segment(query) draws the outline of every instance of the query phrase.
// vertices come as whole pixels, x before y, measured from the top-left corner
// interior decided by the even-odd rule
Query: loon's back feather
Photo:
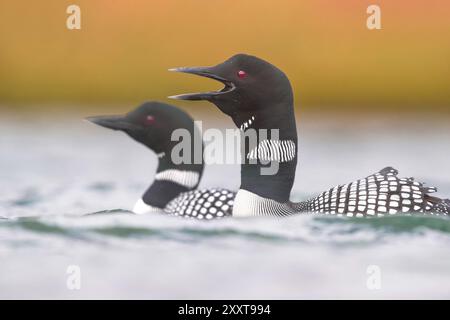
[[[450,199],[443,199],[436,197],[431,196],[427,194],[425,197],[426,201],[427,201],[433,204],[433,211],[438,214],[441,214],[450,215]]]
[[[366,216],[378,216],[398,214],[423,213],[441,215],[439,214],[450,215],[450,200],[444,200],[430,195],[438,190],[433,187],[425,187],[424,184],[416,181],[412,178],[399,178],[397,170],[391,167],[386,167],[378,172],[363,179],[358,180],[349,184],[341,185],[324,192],[317,197],[307,201],[295,204],[297,210],[315,213],[332,214],[361,217]]]
[[[231,216],[234,200],[236,194],[234,192],[224,189],[219,188],[215,189],[200,189],[184,192],[167,204],[164,210],[165,212],[176,216],[180,216],[189,218],[210,220],[217,218],[222,218],[227,216]]]
[[[267,205],[265,200],[262,206],[271,209],[266,214],[280,217],[290,215],[306,213],[356,217],[364,217],[400,214],[412,214],[416,213],[438,215],[450,215],[450,200],[436,197],[429,195],[437,191],[435,187],[425,187],[423,183],[418,182],[413,178],[399,178],[397,170],[391,167],[386,167],[378,172],[365,178],[344,185],[340,185],[327,191],[312,199],[297,203],[278,203],[283,210],[278,210],[276,206]],[[219,188],[215,189],[204,189],[188,191],[181,194],[167,205],[164,211],[172,215],[190,218],[207,220],[232,216],[236,193],[225,189]]]

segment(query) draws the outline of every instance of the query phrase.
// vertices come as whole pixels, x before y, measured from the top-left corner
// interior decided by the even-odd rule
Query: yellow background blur
[[[81,105],[112,104],[135,104],[148,99],[163,100],[170,94],[217,89],[218,84],[209,80],[167,72],[167,68],[186,65],[210,65],[218,63],[238,52],[253,54],[272,62],[286,72],[293,84],[297,104],[309,111],[329,109],[359,111],[389,110],[450,111],[450,0],[391,0],[387,1],[341,0],[274,1],[258,0],[46,0],[39,1],[1,0],[0,8],[0,108],[23,109],[63,103],[76,103]],[[81,30],[67,30],[66,25],[66,9],[71,3],[81,6]],[[381,5],[382,30],[368,30],[366,26],[367,8],[371,4]]]

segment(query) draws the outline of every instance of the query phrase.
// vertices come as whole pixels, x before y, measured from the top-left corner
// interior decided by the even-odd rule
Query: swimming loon
[[[189,137],[200,136],[200,131],[195,125],[193,119],[183,111],[173,106],[158,102],[146,102],[125,115],[99,116],[86,118],[91,122],[107,128],[124,132],[156,153],[159,161],[154,181],[135,205],[132,211],[137,214],[143,214],[156,212],[199,219],[210,219],[230,216],[233,204],[235,193],[225,189],[214,189],[196,190],[202,176],[204,166],[203,161],[195,163],[194,146],[191,142],[191,158],[189,163],[175,163],[172,156],[173,148],[180,142],[172,139],[172,133],[179,128],[189,131]]]
[[[236,126],[244,133],[253,128],[256,133],[258,142],[256,146],[245,142],[241,148],[246,156],[241,166],[241,185],[235,199],[232,213],[233,217],[262,216],[285,216],[305,212],[355,216],[359,217],[403,213],[425,213],[450,214],[450,201],[430,196],[437,189],[425,187],[412,179],[397,178],[398,171],[390,167],[384,169],[368,177],[349,184],[335,187],[313,199],[298,203],[289,202],[290,194],[294,182],[297,160],[297,133],[293,103],[293,93],[289,79],[281,70],[269,63],[256,57],[244,54],[238,54],[213,67],[183,67],[168,70],[202,76],[222,82],[224,86],[220,91],[176,95],[168,98],[184,100],[206,100],[214,104],[232,119]],[[267,167],[267,161],[278,162],[279,169],[274,176],[261,174],[263,169]],[[278,136],[271,139],[271,129],[278,129]]]

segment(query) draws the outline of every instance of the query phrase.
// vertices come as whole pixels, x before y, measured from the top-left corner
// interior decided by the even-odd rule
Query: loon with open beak
[[[440,214],[450,214],[450,201],[431,196],[437,189],[427,187],[411,178],[398,178],[398,170],[388,167],[367,177],[345,185],[341,185],[324,192],[314,199],[298,203],[294,203],[289,200],[297,164],[297,133],[291,84],[286,75],[275,66],[259,58],[244,54],[238,54],[213,67],[194,67],[170,69],[174,71],[192,74],[217,80],[224,84],[224,88],[218,91],[176,95],[171,98],[186,100],[206,100],[212,103],[231,118],[238,128],[246,130],[255,129],[258,139],[257,146],[244,145],[245,160],[241,165],[241,185],[234,202],[233,216],[285,216],[300,213],[320,213],[361,217],[419,213]],[[278,166],[276,173],[271,175],[261,174],[268,161]],[[276,137],[260,134],[274,129],[278,131]]]

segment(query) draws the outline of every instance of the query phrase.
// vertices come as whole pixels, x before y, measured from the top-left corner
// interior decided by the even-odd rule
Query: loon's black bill
[[[132,126],[124,117],[124,116],[115,115],[113,116],[99,116],[89,117],[85,119],[89,121],[100,126],[115,130],[126,130],[131,128]]]
[[[214,67],[182,67],[180,68],[175,68],[169,69],[169,71],[185,73],[192,74],[213,79],[219,81],[224,84],[224,88],[218,91],[214,91],[198,93],[192,93],[170,96],[168,97],[172,99],[183,100],[210,100],[217,96],[234,91],[235,87],[234,83],[214,73]]]

